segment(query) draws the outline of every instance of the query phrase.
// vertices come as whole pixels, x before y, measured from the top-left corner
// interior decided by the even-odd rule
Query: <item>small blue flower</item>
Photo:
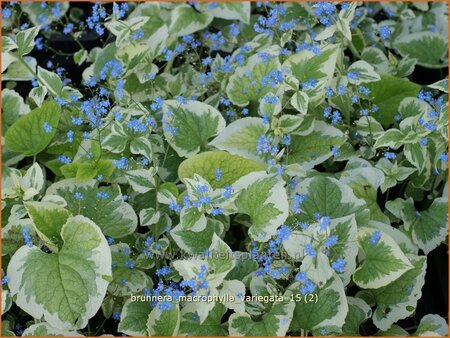
[[[12,13],[12,12],[11,8],[7,7],[6,7],[2,9],[2,17],[3,19],[7,19],[11,17]]]
[[[305,245],[305,252],[308,256],[315,257],[316,255],[316,251],[311,244],[309,244],[309,243]]]
[[[140,29],[136,31],[132,33],[132,34],[131,38],[133,42],[138,41],[136,40],[142,39],[144,35],[144,31],[141,29]]]
[[[306,272],[298,272],[295,277],[295,281],[300,281],[298,282],[305,281],[307,279],[307,275]]]
[[[53,128],[48,122],[44,122],[43,124],[43,128],[46,133],[51,133],[53,129]]]
[[[64,27],[63,32],[66,35],[72,32],[72,31],[74,27],[73,23],[69,23]]]
[[[380,29],[379,30],[380,38],[383,40],[389,39],[390,35],[391,35],[391,31],[389,27],[390,26],[382,26],[378,28]]]
[[[281,242],[285,241],[289,239],[291,234],[291,230],[289,226],[285,225],[282,225],[277,231],[277,240]]]
[[[338,239],[338,236],[337,235],[334,235],[330,236],[330,237],[326,239],[325,243],[325,247],[328,248],[332,247],[333,246],[337,243]]]
[[[74,198],[78,200],[82,200],[84,198],[83,195],[79,192],[75,192],[74,194]]]
[[[62,164],[67,164],[71,163],[72,159],[69,157],[64,155],[60,155],[58,158],[59,162],[64,163]]]
[[[72,143],[74,139],[73,140],[74,132],[73,130],[69,130],[67,133],[67,141],[70,143]]]
[[[100,199],[108,199],[110,197],[108,193],[104,191],[99,191],[96,195],[97,198]]]
[[[23,228],[22,231],[23,238],[25,243],[26,243],[27,246],[31,248],[33,245],[31,238],[31,236],[30,236],[27,228]]]
[[[385,158],[388,159],[394,160],[396,158],[396,154],[392,152],[385,152],[384,155]]]
[[[381,232],[379,231],[375,231],[372,235],[370,240],[371,244],[376,245],[380,239],[381,237]]]
[[[1,282],[2,280],[2,285],[8,284],[10,280],[9,276],[5,276],[7,275],[3,276]]]
[[[120,160],[113,160],[112,163],[117,169],[121,170],[125,170],[129,169],[129,160],[127,158],[123,157],[122,156]]]
[[[112,318],[116,321],[119,321],[121,317],[121,316],[120,312],[116,311],[115,310],[112,314]]]
[[[345,272],[346,260],[343,258],[339,258],[333,262],[332,263],[331,265],[334,270],[339,273],[341,273]]]
[[[222,179],[223,171],[219,168],[218,167],[215,171],[215,179],[216,181],[220,181]]]

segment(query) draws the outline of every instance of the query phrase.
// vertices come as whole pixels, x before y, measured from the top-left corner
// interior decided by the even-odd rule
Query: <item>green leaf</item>
[[[353,63],[348,69],[348,73],[353,73],[357,74],[356,80],[351,77],[348,78],[349,82],[355,84],[367,83],[376,81],[380,80],[380,76],[370,64],[365,61],[360,60]]]
[[[418,327],[416,331],[413,335],[416,336],[435,336],[439,335],[444,336],[448,334],[448,325],[445,319],[438,315],[434,314],[430,314],[423,316]]]
[[[322,163],[332,156],[331,150],[333,146],[339,148],[346,140],[345,134],[338,129],[322,121],[315,121],[313,131],[306,136],[292,135],[291,146],[291,151],[288,157],[288,163],[299,163],[304,169],[311,169],[316,165]]]
[[[409,336],[409,332],[405,330],[401,327],[397,325],[393,324],[388,330],[382,331],[377,332],[375,336],[385,336],[389,337],[396,336],[405,337]]]
[[[190,6],[186,4],[181,4],[175,8],[171,14],[169,32],[173,36],[179,36],[188,35],[205,28],[210,24],[214,17],[209,13],[204,12],[200,13]]]
[[[290,101],[291,105],[298,111],[303,115],[307,114],[308,108],[309,99],[308,95],[304,92],[303,91],[302,91],[295,92]]]
[[[199,3],[195,6],[202,11],[205,11],[211,14],[215,17],[230,20],[239,20],[246,24],[250,24],[251,7],[249,2],[218,2],[214,8],[211,8],[210,3]]]
[[[128,136],[125,131],[122,124],[112,120],[110,128],[105,129],[105,134],[101,142],[104,149],[112,152],[113,153],[122,153],[125,149],[127,145],[127,141]]]
[[[204,230],[207,225],[207,220],[203,212],[202,212],[195,207],[191,207],[189,208],[183,208],[180,214],[180,224],[184,230],[191,230],[196,232]]]
[[[49,195],[60,195],[67,203],[67,209],[74,214],[80,214],[87,217],[96,223],[102,230],[105,235],[118,238],[126,236],[134,232],[137,226],[137,217],[132,207],[127,203],[123,201],[121,192],[118,185],[112,185],[108,187],[97,187],[97,181],[91,180],[81,182],[77,182],[73,179],[66,179],[55,183],[48,188],[46,194]],[[107,198],[100,198],[96,196],[100,191]],[[75,198],[75,192],[81,193],[81,198]]]
[[[227,332],[221,323],[222,316],[224,315],[227,310],[222,304],[216,303],[213,308],[209,313],[207,317],[201,324],[196,313],[197,307],[195,303],[188,303],[181,311],[181,319],[179,331],[179,335],[194,336],[226,336]]]
[[[379,288],[385,286],[394,281],[407,271],[412,269],[413,267],[408,259],[394,240],[390,236],[385,233],[380,231],[381,237],[376,244],[371,243],[371,238],[377,230],[372,228],[363,227],[359,229],[357,237],[360,248],[364,254],[365,258],[361,265],[357,268],[353,276],[354,283],[363,288],[370,289]]]
[[[148,336],[147,327],[147,321],[152,309],[149,302],[141,301],[131,301],[130,297],[125,303],[122,309],[118,331],[126,334],[130,336]]]
[[[236,264],[234,268],[230,271],[226,277],[227,280],[240,280],[242,281],[248,276],[258,269],[258,265],[256,261],[251,257],[249,253],[234,251],[234,254],[236,258]]]
[[[419,143],[409,143],[404,145],[404,154],[407,160],[417,168],[419,174],[423,172],[425,168],[428,161],[429,161],[427,155],[426,147],[423,146]]]
[[[366,166],[342,171],[340,181],[350,186],[352,189],[356,197],[365,200],[367,209],[370,211],[370,219],[382,222],[389,222],[388,218],[382,211],[377,201],[377,191],[385,178],[384,173],[379,169],[373,167],[365,162]]]
[[[39,236],[54,253],[62,243],[62,239],[60,236],[61,228],[67,221],[71,213],[59,205],[49,202],[28,202],[24,203],[28,213],[34,224],[35,229]]]
[[[177,336],[178,331],[180,323],[180,312],[178,304],[174,304],[173,309],[161,311],[158,305],[152,311],[148,317],[147,324],[148,334],[151,336]]]
[[[361,56],[361,60],[365,61],[374,67],[378,73],[383,74],[388,72],[389,66],[389,61],[386,55],[379,48],[373,47],[367,47],[362,51]]]
[[[22,336],[44,337],[53,336],[69,336],[73,337],[80,336],[84,336],[75,331],[71,331],[58,329],[53,327],[47,323],[45,322],[41,322],[43,323],[34,324],[26,328],[26,329],[22,334]]]
[[[35,44],[34,41],[40,29],[40,26],[36,26],[22,31],[20,31],[16,34],[16,38],[15,40],[18,50],[18,52],[19,56],[23,56],[29,53],[33,50]]]
[[[209,144],[221,150],[225,150],[233,154],[239,155],[246,158],[260,162],[262,161],[257,152],[257,143],[260,136],[266,133],[269,128],[269,126],[263,123],[262,119],[254,117],[246,117],[233,122],[226,127],[214,140]]]
[[[359,298],[347,297],[348,304],[349,310],[346,317],[345,323],[342,328],[342,335],[347,336],[361,336],[361,333],[359,329],[361,324],[371,317],[372,311],[369,305],[363,300]]]
[[[143,292],[144,288],[148,288],[152,286],[151,278],[142,270],[136,267],[132,269],[126,265],[126,262],[131,260],[130,256],[125,253],[131,251],[130,247],[124,243],[119,243],[110,246],[111,253],[113,262],[114,262],[115,266],[112,272],[112,280],[108,287],[108,293],[118,297],[124,297],[134,295]],[[124,279],[126,283],[122,283]]]
[[[447,197],[439,197],[441,198],[436,198],[428,209],[420,212],[418,216],[412,203],[404,207],[402,214],[405,226],[406,229],[411,231],[413,241],[427,254],[440,245],[440,243],[444,241],[447,236],[448,221],[448,201]]]
[[[235,202],[239,212],[249,215],[252,221],[248,232],[250,237],[255,240],[261,242],[265,242],[269,240],[271,236],[275,235],[277,228],[283,224],[288,215],[288,203],[286,191],[284,187],[284,182],[277,175],[268,175],[264,172],[254,172],[240,178],[234,185],[235,189],[240,192]]]
[[[177,102],[176,100],[166,100],[164,103],[164,118],[163,122],[165,126],[164,131],[165,138],[180,157],[189,157],[199,152],[201,147],[205,146],[210,138],[216,135],[225,128],[225,120],[217,109],[203,102],[189,100],[186,104]],[[171,133],[168,129],[175,130],[175,134]]]
[[[429,88],[437,89],[443,92],[448,93],[448,78],[445,79],[441,80],[440,80],[432,84],[428,85]]]
[[[28,67],[25,66],[22,62],[18,61],[12,60],[10,55],[11,54],[7,53],[5,59],[6,62],[10,63],[7,68],[6,72],[2,74],[2,81],[30,81],[34,79],[36,75],[34,75],[36,70],[37,62],[35,58],[30,56],[26,56],[23,58]],[[2,57],[4,54],[2,52]]]
[[[47,70],[39,66],[36,68],[38,69],[38,73],[37,73],[40,83],[47,88],[50,93],[55,96],[60,96],[62,95],[62,91],[63,85],[61,80],[59,76],[55,73]]]
[[[367,211],[365,211],[366,205],[365,201],[356,197],[351,188],[347,185],[342,183],[335,179],[321,176],[315,176],[315,177],[303,179],[295,191],[298,194],[305,194],[307,197],[301,206],[302,212],[295,217],[299,220],[309,222],[315,218],[315,214],[319,212],[324,216],[328,215],[332,219],[355,214],[357,224],[361,225],[368,221]]]
[[[208,253],[207,261],[210,266],[213,270],[212,276],[208,276],[208,280],[212,287],[216,287],[220,285],[227,274],[234,268],[235,264],[234,255],[233,257],[232,251],[226,243],[215,234],[213,234],[211,245],[209,248]]]
[[[246,313],[242,314],[234,313],[229,317],[229,336],[284,336],[288,330],[290,322],[293,318],[293,311],[296,304],[287,300],[286,300],[282,302],[274,302],[272,307],[269,312],[266,313],[260,321],[254,321],[250,315]]]
[[[218,234],[220,229],[220,222],[215,220],[207,219],[207,225],[202,231],[196,232],[189,230],[184,229],[179,225],[172,229],[170,233],[172,237],[178,246],[183,250],[191,254],[202,254],[210,247],[214,233]]]
[[[319,83],[312,89],[307,89],[305,91],[309,98],[309,103],[310,105],[318,103],[324,98],[326,85],[330,84],[332,78],[335,70],[338,55],[340,50],[338,45],[329,44],[321,49],[320,54],[316,54],[310,51],[305,49],[298,53],[293,55],[286,60],[282,65],[291,68],[292,74],[301,83],[314,79]]]
[[[417,63],[422,66],[429,68],[441,68],[446,67],[447,62],[448,42],[441,34],[430,32],[418,32],[404,35],[395,41],[393,45],[403,57],[410,56],[408,57],[417,59]]]
[[[425,282],[426,262],[426,257],[422,256],[408,256],[414,268],[406,272],[399,278],[386,286],[381,288],[375,289],[371,291],[376,299],[377,307],[374,312],[373,319],[374,324],[381,330],[387,330],[391,325],[399,320],[409,317],[414,311],[417,305],[417,302],[422,296],[421,290]]]
[[[62,228],[60,235],[64,242],[58,253],[46,254],[37,247],[30,248],[26,246],[21,247],[13,256],[8,266],[7,274],[10,278],[9,286],[12,295],[16,297],[16,305],[35,318],[39,319],[43,317],[49,324],[58,329],[67,330],[84,328],[88,324],[88,319],[94,316],[99,309],[106,292],[108,284],[101,276],[106,275],[111,275],[111,255],[107,241],[96,224],[82,216],[70,217]]]
[[[233,183],[241,177],[251,172],[264,170],[264,167],[260,164],[254,161],[236,155],[232,155],[224,151],[210,151],[197,154],[182,162],[178,169],[178,175],[181,180],[185,178],[193,178],[194,174],[198,174],[208,181],[213,189],[222,188]],[[222,173],[220,180],[216,180],[215,173],[217,169],[221,169]]]
[[[15,91],[10,89],[4,88],[1,93],[2,97],[2,129],[3,135],[7,130],[21,115],[25,115],[30,112],[29,106],[25,103],[23,98]]]
[[[312,331],[319,331],[321,328],[326,330],[331,327],[338,331],[343,325],[348,311],[348,306],[343,286],[339,277],[333,276],[322,289],[318,289],[315,293],[315,297],[317,297],[317,301],[307,302],[302,297],[301,301],[293,303],[295,307],[293,318],[289,329],[299,331],[300,329]],[[295,295],[299,294],[299,283],[297,282],[288,287]]]
[[[39,108],[36,108],[26,115],[19,118],[7,131],[5,136],[6,146],[10,150],[21,153],[25,156],[30,156],[38,154],[46,148],[56,134],[58,125],[61,115],[61,109],[59,105],[52,101],[48,101]],[[46,132],[44,128],[44,123],[48,123],[51,128],[51,132]]]
[[[378,138],[373,147],[376,149],[382,147],[389,147],[394,149],[398,149],[402,144],[402,142],[405,136],[400,130],[393,128],[394,129],[390,129],[385,132]]]
[[[420,86],[406,79],[396,77],[389,75],[382,75],[380,81],[369,83],[365,85],[371,92],[369,95],[372,99],[373,104],[375,104],[379,107],[379,111],[373,115],[379,122],[385,125],[388,125],[394,122],[394,117],[398,111],[400,103],[405,97],[416,97],[420,89]]]
[[[243,66],[238,66],[234,72],[230,77],[226,87],[226,92],[228,97],[234,104],[242,107],[247,105],[251,102],[259,102],[267,93],[276,91],[279,84],[271,87],[265,79],[272,71],[281,69],[281,66],[278,57],[268,52],[273,57],[263,63],[259,56],[255,54],[249,57],[246,64]]]
[[[145,193],[155,188],[155,181],[154,177],[157,171],[153,168],[149,169],[143,169],[129,170],[125,173],[125,177],[126,177],[133,190],[139,193]]]

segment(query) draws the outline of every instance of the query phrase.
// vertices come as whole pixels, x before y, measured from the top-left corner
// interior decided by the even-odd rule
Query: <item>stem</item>
[[[352,42],[353,41],[348,41],[349,43],[349,48],[353,55],[359,59],[361,58],[361,56]]]

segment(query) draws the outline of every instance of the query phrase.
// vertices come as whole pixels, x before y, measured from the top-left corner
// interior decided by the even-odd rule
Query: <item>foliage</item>
[[[84,335],[190,336],[409,335],[444,336],[448,330],[446,319],[432,312],[418,319],[416,313],[427,273],[427,255],[446,243],[448,216],[448,79],[443,75],[448,63],[447,3],[351,2],[264,2],[160,2],[114,3],[2,2],[2,135],[2,242],[2,307],[3,335]],[[409,317],[417,325],[405,327]]]

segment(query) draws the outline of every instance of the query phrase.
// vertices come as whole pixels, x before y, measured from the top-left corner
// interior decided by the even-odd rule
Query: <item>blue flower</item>
[[[396,154],[392,152],[386,152],[385,151],[384,156],[386,159],[390,159],[392,160],[396,158]]]
[[[25,243],[26,243],[27,246],[31,248],[33,245],[31,238],[31,236],[30,236],[27,228],[23,228],[22,231],[23,238]]]
[[[124,266],[129,268],[132,269],[135,267],[135,263],[133,261],[127,260],[124,262]]]
[[[316,251],[311,244],[309,244],[309,243],[305,245],[305,252],[308,256],[315,257],[316,255]]]
[[[4,285],[8,283],[9,283],[10,278],[8,277],[10,276],[5,276],[7,275],[3,276],[1,282],[2,280],[2,285]]]
[[[381,232],[377,230],[378,231],[375,231],[372,235],[370,240],[371,244],[376,245],[380,239],[381,237]]]
[[[48,122],[44,122],[43,124],[43,128],[46,133],[51,133],[53,129],[53,128]]]
[[[115,310],[112,314],[112,318],[116,321],[119,321],[121,317],[121,316],[120,312],[116,311]]]
[[[2,9],[2,17],[3,19],[7,19],[11,17],[12,13],[12,12],[11,8],[7,7],[6,7]]]
[[[84,198],[82,194],[79,192],[75,192],[73,196],[74,196],[74,198],[78,200],[82,200]]]
[[[345,272],[346,260],[343,258],[339,258],[333,262],[332,263],[331,265],[334,270],[339,273],[341,273]]]
[[[74,139],[73,140],[74,132],[73,130],[69,130],[66,135],[67,135],[67,141],[70,143],[72,143]]]
[[[169,209],[176,212],[181,212],[182,207],[178,205],[175,201],[171,201],[169,204]]]
[[[319,224],[318,224],[320,229],[323,230],[324,230],[329,226],[331,221],[329,216],[325,216],[323,217],[319,220]]]
[[[96,195],[97,198],[100,199],[107,199],[109,198],[109,194],[107,192],[103,191],[99,191]]]
[[[221,169],[219,168],[218,167],[215,171],[215,179],[216,181],[220,181],[222,178],[223,173]]]
[[[136,31],[132,33],[132,34],[131,38],[133,42],[138,41],[136,40],[142,39],[144,35],[144,31],[141,29],[140,29]]]
[[[326,239],[325,243],[325,247],[328,248],[332,247],[333,246],[337,243],[338,239],[338,236],[337,235],[334,235],[330,236],[330,237]]]
[[[389,39],[390,35],[391,35],[391,31],[389,27],[390,26],[382,26],[378,28],[380,29],[379,30],[380,38],[383,40]]]
[[[281,242],[285,241],[289,239],[291,234],[291,230],[289,226],[285,225],[282,225],[277,231],[277,240]]]
[[[303,294],[309,294],[314,293],[314,292],[316,289],[316,285],[308,278],[307,278],[304,283],[302,287],[300,288],[300,292]]]
[[[70,161],[72,161],[70,157],[64,155],[60,155],[58,158],[59,162],[63,163],[64,164],[68,164],[72,162]]]
[[[129,169],[129,160],[127,158],[123,157],[122,156],[120,160],[113,160],[112,163],[117,169],[121,170],[125,170]]]
[[[72,31],[74,27],[73,23],[69,23],[64,27],[63,32],[66,36],[67,35],[72,32]]]
[[[355,71],[353,72],[348,72],[346,76],[347,76],[348,79],[353,80],[355,81],[359,79],[360,73],[361,72]]]
[[[231,197],[234,191],[233,187],[230,185],[228,185],[224,187],[224,191],[222,196],[226,199],[232,198]]]
[[[336,146],[332,146],[331,150],[333,157],[337,157],[341,154],[340,153],[337,147]]]
[[[448,154],[444,153],[442,153],[439,155],[439,159],[443,162],[448,162]]]
[[[166,265],[161,268],[156,270],[155,274],[160,277],[163,276],[165,276],[171,273],[172,272],[169,266]]]
[[[213,209],[212,207],[211,214],[213,216],[217,216],[223,214],[223,209],[218,207],[214,207]]]
[[[295,277],[295,281],[300,281],[298,282],[305,281],[307,279],[307,275],[306,272],[298,272]]]

